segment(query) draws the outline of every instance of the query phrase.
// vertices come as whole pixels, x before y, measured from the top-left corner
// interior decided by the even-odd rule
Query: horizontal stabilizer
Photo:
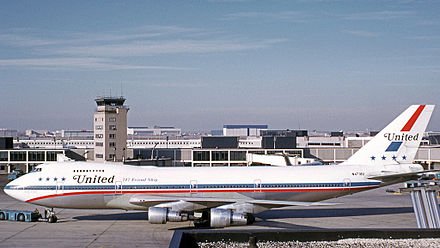
[[[439,172],[440,170],[425,170],[427,171],[422,171],[406,173],[401,173],[386,175],[374,176],[368,177],[368,179],[377,180],[381,181],[386,183],[391,182],[397,181],[402,182],[411,180],[415,180],[419,178],[422,174],[432,172]]]

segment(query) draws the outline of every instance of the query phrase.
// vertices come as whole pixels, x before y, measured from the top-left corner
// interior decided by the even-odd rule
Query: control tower
[[[95,99],[97,106],[94,116],[94,136],[95,146],[94,151],[95,155],[94,160],[98,162],[111,161],[122,161],[126,158],[127,138],[127,115],[129,108],[123,104],[126,99],[122,97],[99,97]]]

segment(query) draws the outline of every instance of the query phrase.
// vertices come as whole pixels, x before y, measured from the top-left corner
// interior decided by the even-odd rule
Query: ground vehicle
[[[16,169],[14,170],[8,174],[8,177],[7,177],[9,181],[10,181],[14,180],[23,175],[24,175],[24,172],[22,170]]]
[[[37,210],[33,211],[21,210],[0,210],[0,221],[5,220],[16,221],[29,222],[33,222],[37,221],[41,218],[41,214]]]

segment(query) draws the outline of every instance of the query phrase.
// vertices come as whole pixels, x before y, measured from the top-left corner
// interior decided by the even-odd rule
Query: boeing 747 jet
[[[434,105],[412,105],[387,126],[363,147],[346,161],[338,165],[277,167],[273,166],[253,167],[143,167],[112,163],[66,162],[39,165],[31,172],[7,184],[4,189],[7,194],[19,200],[49,208],[103,209],[148,210],[148,221],[155,224],[164,224],[168,222],[194,221],[195,226],[225,227],[232,225],[245,225],[254,222],[254,214],[273,208],[292,206],[307,206],[317,204],[321,201],[376,188],[408,180],[423,171],[423,167],[413,161],[434,108]],[[53,211],[50,216],[53,221],[57,221]]]

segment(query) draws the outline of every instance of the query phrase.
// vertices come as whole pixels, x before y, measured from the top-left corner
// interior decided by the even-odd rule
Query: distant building
[[[265,130],[268,129],[268,125],[224,125],[223,128],[223,135],[226,136],[235,136],[239,137],[252,136],[260,136],[260,134],[261,130]]]
[[[29,129],[31,130],[25,130],[25,135],[29,137],[55,137],[55,134],[52,132],[48,130],[35,130]]]
[[[11,137],[0,137],[0,149],[12,149],[13,147],[13,138]]]
[[[18,137],[18,131],[13,129],[0,128],[0,137],[11,137],[15,138]]]
[[[438,132],[429,132],[427,135],[427,139],[429,140],[429,144],[432,145],[436,145],[436,146],[440,145],[440,133]]]
[[[182,135],[181,128],[169,127],[154,126],[153,128],[145,127],[128,127],[127,132],[128,136],[132,138],[137,138],[156,137],[160,136],[167,137],[179,137]]]
[[[74,139],[86,139],[84,140],[90,139],[94,139],[94,131],[92,130],[61,130],[60,132],[60,136],[65,139],[71,140]]]
[[[94,136],[95,146],[94,150],[95,156],[95,161],[101,162],[106,161],[122,161],[126,158],[127,140],[127,115],[129,108],[124,105],[125,98],[121,97],[100,97],[95,99],[97,106],[96,112],[94,114]]]
[[[293,137],[303,137],[308,136],[308,131],[306,130],[299,130],[281,129],[269,129],[267,130],[261,130],[261,136],[274,136]]]

